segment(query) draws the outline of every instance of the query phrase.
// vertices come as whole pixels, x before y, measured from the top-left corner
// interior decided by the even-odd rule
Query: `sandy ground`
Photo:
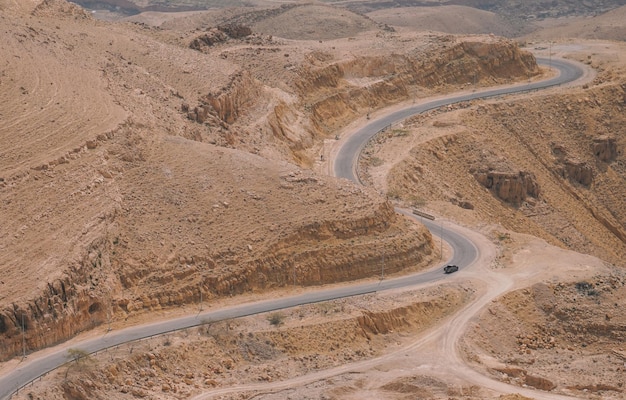
[[[391,351],[385,351],[382,356],[318,371],[290,379],[267,383],[238,385],[207,391],[194,397],[195,399],[220,398],[236,398],[243,393],[256,393],[256,398],[272,398],[287,393],[315,397],[331,390],[349,394],[338,398],[377,398],[381,396],[381,388],[390,383],[418,376],[427,377],[463,388],[480,387],[482,395],[494,396],[498,394],[519,393],[537,399],[560,399],[560,395],[511,386],[484,375],[468,365],[459,351],[459,341],[485,307],[507,292],[548,280],[561,281],[566,275],[570,281],[585,279],[605,268],[600,260],[550,246],[540,240],[519,235],[504,248],[501,243],[493,238],[498,227],[483,225],[475,230],[460,227],[456,229],[469,237],[479,245],[480,258],[472,267],[452,276],[451,282],[469,282],[475,293],[475,300],[453,316],[416,337],[408,337],[398,341]],[[166,318],[184,314],[189,311],[182,309],[165,313],[161,317]],[[91,332],[70,342],[69,346],[86,338],[95,336],[103,332]],[[332,160],[333,149],[342,142],[331,140],[328,160]],[[399,109],[402,104],[378,113],[374,117]],[[488,365],[499,365],[496,361],[486,357],[482,360]],[[362,119],[351,125],[352,129],[369,121]],[[284,295],[294,294],[302,290],[285,290]],[[333,163],[329,162],[324,169],[328,171]],[[219,305],[228,305],[229,301],[221,301]],[[124,324],[118,324],[114,329],[121,329]],[[5,370],[11,369],[11,365],[4,365]]]
[[[538,239],[509,232],[483,221],[475,221],[460,212],[448,214],[446,224],[459,223],[458,230],[473,239],[479,246],[480,258],[472,267],[450,277],[450,283],[466,283],[473,291],[474,300],[452,316],[414,337],[398,337],[396,343],[376,357],[361,361],[319,370],[286,380],[265,383],[238,385],[212,390],[197,390],[195,399],[214,398],[236,398],[256,394],[254,398],[321,398],[325,396],[344,399],[405,398],[406,393],[390,393],[388,385],[406,382],[420,378],[423,386],[433,388],[442,383],[447,387],[445,394],[438,393],[431,398],[496,398],[499,394],[517,393],[536,399],[560,399],[571,393],[559,388],[558,393],[541,392],[504,383],[480,372],[481,368],[499,366],[501,362],[485,354],[478,354],[482,367],[470,366],[459,346],[464,335],[478,320],[481,313],[504,294],[542,282],[573,282],[589,279],[595,275],[609,272],[605,263],[595,258],[551,246]],[[584,60],[592,53],[592,62],[600,65],[620,61],[623,54],[603,43],[576,44],[564,42],[557,45],[548,44],[554,55],[573,54],[574,58]],[[363,117],[353,123],[340,134],[339,140],[326,140],[323,149],[326,162],[316,164],[315,170],[327,174],[332,171],[332,160],[343,140],[353,131],[368,121]],[[133,320],[116,322],[111,328],[117,329],[155,319],[166,319],[195,312],[194,305],[143,316]],[[104,334],[106,326],[79,336],[64,344],[30,356],[25,362],[35,362],[39,355],[71,347],[82,340]],[[435,136],[414,137],[410,147],[405,144],[384,149],[389,154],[397,154],[398,160],[404,156],[406,150]],[[389,163],[378,168],[373,175],[375,188],[385,191],[384,178],[394,163]],[[259,299],[259,294],[219,300],[212,303],[213,308]],[[287,288],[279,292],[272,292],[271,297],[301,293],[303,289]],[[405,103],[372,113],[372,119],[400,108],[409,104]],[[19,360],[0,365],[0,373],[19,367]],[[533,43],[539,53],[546,54],[545,43]],[[27,128],[29,120],[12,121]],[[580,84],[592,80],[594,76],[590,72]],[[43,88],[36,84],[28,90],[36,91]],[[47,94],[53,99],[58,95],[53,91]],[[507,235],[511,240],[503,241],[498,238]],[[89,107],[103,107],[97,101]],[[38,383],[44,387],[48,382]],[[451,388],[460,388],[454,393]]]
[[[457,228],[480,246],[480,257],[472,267],[453,277],[453,281],[469,281],[476,292],[474,301],[451,318],[416,338],[408,338],[396,348],[380,357],[319,372],[284,381],[262,384],[243,385],[214,390],[195,397],[196,400],[215,398],[242,392],[257,392],[256,398],[270,398],[281,393],[300,393],[313,397],[336,385],[330,378],[341,378],[339,386],[352,388],[350,395],[342,398],[355,398],[372,399],[381,397],[380,389],[388,383],[404,377],[429,376],[446,382],[451,385],[469,386],[474,385],[485,389],[491,394],[517,393],[537,399],[563,399],[571,397],[511,386],[489,378],[468,366],[458,350],[458,342],[482,310],[504,293],[548,280],[561,281],[563,276],[578,280],[588,278],[604,269],[604,264],[599,260],[553,247],[531,237],[520,237],[515,247],[506,250],[513,256],[505,262],[506,267],[501,267],[502,261],[495,263],[501,251],[483,235],[469,229]],[[321,382],[320,386],[312,385]]]

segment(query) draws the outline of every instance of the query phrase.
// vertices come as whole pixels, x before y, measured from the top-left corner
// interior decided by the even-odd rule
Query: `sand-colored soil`
[[[201,300],[208,309],[308,290],[315,286],[378,277],[382,251],[390,274],[399,274],[434,266],[440,258],[434,238],[419,224],[394,213],[393,205],[421,208],[477,243],[479,260],[441,283],[319,304],[210,325],[128,345],[69,364],[21,391],[15,399],[257,398],[562,400],[567,397],[620,399],[624,394],[624,264],[626,229],[624,127],[626,51],[622,43],[584,39],[619,38],[622,8],[594,19],[535,21],[532,29],[547,27],[518,40],[537,55],[570,57],[595,71],[571,87],[453,106],[407,120],[370,143],[360,166],[367,188],[327,176],[338,145],[368,120],[427,98],[550,76],[520,60],[533,60],[512,42],[489,35],[454,36],[450,33],[493,33],[513,36],[527,28],[509,25],[503,16],[458,6],[375,10],[354,2],[274,3],[179,14],[146,13],[112,23],[100,21],[65,0],[26,1],[0,0],[0,54],[0,157],[0,337],[4,359],[22,352],[20,319],[24,317],[28,350],[61,344],[29,355],[30,361],[53,349],[72,348],[74,336],[95,337],[109,325],[114,329],[197,312]],[[0,365],[1,373],[20,367],[18,357]],[[367,15],[348,11],[364,6]]]

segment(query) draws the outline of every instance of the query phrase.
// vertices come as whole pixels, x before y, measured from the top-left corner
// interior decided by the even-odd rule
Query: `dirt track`
[[[196,400],[215,398],[238,398],[241,393],[254,393],[254,398],[278,398],[282,395],[298,393],[308,396],[319,394],[331,387],[336,387],[338,378],[342,387],[360,387],[361,391],[352,393],[353,398],[379,398],[381,389],[387,382],[399,380],[403,377],[426,376],[460,386],[475,386],[487,389],[493,394],[518,393],[538,400],[560,400],[573,398],[566,395],[545,392],[514,386],[492,379],[468,365],[458,346],[466,331],[477,318],[491,303],[506,292],[555,278],[555,270],[560,275],[578,279],[584,279],[604,269],[603,264],[595,258],[555,248],[540,241],[529,238],[520,238],[521,246],[516,249],[514,257],[507,261],[505,268],[493,269],[499,249],[483,235],[468,229],[457,228],[479,245],[480,257],[473,267],[453,277],[457,281],[470,281],[476,291],[474,301],[442,324],[431,329],[417,338],[407,340],[385,355],[364,361],[316,372],[288,380],[258,384],[240,385],[208,391],[192,398]],[[481,361],[490,366],[501,365],[487,356]]]
[[[223,396],[236,398],[238,393],[253,392],[255,398],[268,398],[286,391],[291,394],[300,392],[310,394],[308,387],[340,377],[344,386],[356,381],[368,382],[361,392],[351,394],[357,398],[379,398],[378,389],[391,379],[397,380],[403,376],[414,376],[424,374],[427,369],[430,375],[446,382],[458,382],[462,385],[473,385],[501,394],[518,393],[540,400],[572,399],[572,397],[513,386],[491,378],[468,364],[460,349],[460,344],[470,325],[488,305],[509,291],[530,286],[556,276],[550,271],[558,271],[559,275],[583,279],[603,268],[602,263],[593,257],[580,258],[578,253],[568,252],[552,247],[538,241],[527,242],[524,247],[517,249],[521,254],[533,255],[507,260],[506,269],[494,270],[498,248],[484,236],[471,229],[456,228],[479,245],[480,259],[468,270],[455,276],[457,280],[468,279],[478,291],[473,302],[444,323],[431,329],[414,341],[408,341],[384,356],[313,373],[291,379],[269,383],[241,385],[208,391],[192,398],[198,400]],[[341,143],[329,140],[326,161],[318,165],[322,171],[332,171],[332,161]],[[582,85],[592,80],[595,74],[588,68],[587,73],[577,84]],[[487,356],[480,361],[489,367],[502,365]],[[356,123],[365,124],[368,120],[362,119],[349,127],[354,133]],[[394,112],[404,105],[399,105],[382,113]],[[393,371],[393,378],[389,377],[388,371]]]
[[[457,386],[461,392],[445,393],[440,398],[466,394],[468,397],[485,398],[499,393],[524,393],[538,399],[553,399],[559,396],[505,384],[488,376],[494,372],[489,369],[502,366],[502,359],[480,348],[481,340],[489,340],[485,337],[465,341],[465,334],[477,323],[482,313],[491,313],[490,303],[506,292],[533,285],[535,282],[568,282],[588,279],[592,275],[606,272],[606,266],[597,259],[555,248],[537,239],[511,233],[511,242],[498,239],[510,233],[485,219],[471,220],[472,214],[462,214],[455,205],[433,202],[429,205],[445,211],[450,219],[472,226],[478,233],[470,233],[480,242],[483,262],[473,270],[452,276],[451,282],[469,282],[477,300],[455,316],[415,337],[386,335],[398,342],[381,351],[384,355],[363,361],[330,368],[327,366],[297,378],[246,386],[233,386],[216,392],[207,392],[199,397],[218,395],[218,392],[236,398],[243,392],[259,392],[265,398],[284,398],[286,394],[299,398],[308,396],[318,398],[330,392],[339,398],[391,398],[388,388],[398,388],[399,393],[406,389],[402,379],[433,379],[433,386],[448,383],[450,392]],[[144,109],[137,104],[146,102],[146,109],[154,106],[160,118],[164,109],[149,99],[160,97],[159,91],[148,90],[158,79],[156,71],[118,59],[121,66],[133,71],[133,76],[148,76],[143,87],[138,77],[136,82],[128,77],[131,90],[121,85],[109,91],[103,89],[114,80],[103,79],[99,70],[84,73],[79,62],[64,64],[62,56],[71,54],[72,49],[43,42],[44,39],[29,52],[37,50],[39,59],[22,59],[21,64],[8,64],[0,81],[12,90],[2,91],[0,104],[1,119],[8,124],[6,130],[0,129],[0,139],[8,145],[1,156],[11,168],[0,171],[7,174],[66,163],[68,154],[81,150],[96,136],[114,127],[127,115],[109,95],[91,96],[88,92],[65,90],[73,87],[93,87],[96,93],[123,92],[130,99],[141,123],[152,119],[152,114],[141,114]],[[29,228],[37,238],[45,237],[50,248],[60,248],[53,240],[75,241],[57,229],[62,226],[79,232],[92,223],[88,220],[77,220],[72,226],[66,220],[47,223],[46,210],[55,207],[48,194],[38,197],[38,209],[20,208],[21,213],[44,221],[31,226],[25,224],[22,216],[8,221],[11,242],[20,242],[19,232]],[[102,183],[97,162],[106,163],[104,155],[102,159],[84,159],[73,163],[74,174],[81,170],[80,182],[66,187],[57,183],[71,181],[76,175],[66,174],[63,168],[57,168],[57,180],[48,185],[64,195],[78,188],[87,194],[96,186],[91,183]],[[417,143],[447,134],[459,128],[452,125],[411,138],[415,142],[391,146],[383,151],[405,155]],[[55,38],[55,26],[13,27],[35,44],[40,38]],[[378,191],[387,191],[385,178],[392,163],[380,166],[373,177]],[[177,125],[179,99],[165,85],[163,91],[170,98],[172,116],[169,127]],[[53,278],[57,270],[49,266],[56,260],[49,259],[35,272],[47,278]],[[80,46],[90,47],[96,38],[92,31],[78,32]],[[0,49],[17,58],[20,40],[0,44]],[[76,205],[59,196],[61,215],[72,215]],[[30,273],[14,269],[7,276],[11,282],[32,278]],[[36,251],[43,241],[38,240],[35,247],[28,244],[18,248],[25,253],[36,257],[44,252]],[[327,138],[321,152],[331,160],[336,140]],[[169,170],[163,166],[172,160],[156,158],[157,162],[149,167],[158,172]],[[4,288],[0,297],[22,295],[21,287]],[[40,69],[18,67],[40,62],[45,65]],[[181,312],[192,312],[190,309],[165,311],[167,317]],[[88,209],[101,211],[104,208],[98,203],[88,204]],[[145,66],[161,65],[145,55]],[[192,153],[179,150],[176,157],[179,161]],[[328,165],[317,161],[315,169],[322,172]],[[196,84],[188,83],[187,92],[194,93]],[[2,366],[3,369],[15,368],[17,361]],[[45,279],[31,279],[34,288]],[[137,189],[131,182],[126,189],[131,193]],[[611,50],[604,50],[604,58],[612,57]],[[59,73],[62,69],[73,72],[68,76]],[[27,85],[9,83],[12,78]],[[101,42],[101,48],[108,48],[109,43]],[[594,53],[594,62],[603,58]],[[141,215],[148,209],[138,206]],[[105,197],[115,197],[115,193],[105,193]],[[138,318],[152,318],[156,313]],[[35,130],[39,135],[26,135]],[[579,57],[588,57],[582,50]],[[161,175],[154,182],[162,183]],[[120,321],[116,327],[120,327],[126,323]],[[246,163],[236,162],[239,168]],[[181,75],[189,75],[187,68]],[[49,48],[50,54],[40,48]],[[208,165],[204,159],[199,164]],[[255,375],[248,376],[249,379],[256,379]],[[226,64],[225,58],[218,62]]]

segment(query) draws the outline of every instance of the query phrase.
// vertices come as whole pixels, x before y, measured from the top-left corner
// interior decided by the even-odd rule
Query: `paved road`
[[[232,307],[152,324],[111,332],[101,337],[75,344],[70,347],[92,353],[121,344],[148,337],[186,328],[197,326],[213,321],[218,321],[262,313],[301,305],[376,292],[382,290],[405,287],[438,280],[444,277],[442,270],[438,268],[427,272],[394,279],[389,279],[365,284],[314,291],[297,296],[253,303]],[[54,353],[40,358],[35,354],[30,356],[24,364],[10,373],[0,378],[0,399],[5,399],[16,389],[47,372],[52,370],[68,361],[67,354],[67,347]],[[453,249],[455,254],[454,263],[466,265],[472,262],[476,257],[477,251],[473,244],[460,235],[450,231],[445,236],[446,241]],[[434,230],[439,229],[436,224],[430,224],[429,229]],[[470,251],[460,251],[459,249],[467,249],[469,245]],[[406,210],[407,215],[411,214]]]
[[[71,347],[91,353],[132,341],[177,330],[200,325],[210,321],[217,321],[251,315],[305,304],[370,293],[377,291],[410,286],[439,280],[444,278],[442,270],[438,268],[428,272],[372,283],[315,291],[297,296],[241,305],[153,324],[140,326],[112,332],[100,337],[72,345]],[[352,136],[341,149],[335,164],[336,176],[356,180],[353,167],[360,150],[371,137],[383,127],[403,119],[411,115],[444,105],[467,100],[547,87],[573,81],[584,74],[581,69],[571,64],[557,60],[552,60],[552,66],[561,70],[559,77],[546,81],[505,89],[497,89],[444,99],[409,108],[372,122]],[[0,378],[0,399],[7,399],[16,389],[67,362],[67,347],[54,353],[38,358],[36,352],[17,368]],[[444,240],[452,247],[454,255],[448,262],[464,267],[472,263],[477,257],[477,250],[471,241],[433,221],[424,220],[423,222],[435,235],[443,233]],[[407,215],[418,218],[407,211],[397,210]],[[538,60],[544,64],[548,61]]]
[[[425,112],[443,106],[475,99],[492,97],[521,92],[536,90],[568,83],[576,80],[583,76],[584,72],[578,65],[559,59],[552,59],[536,58],[539,64],[546,66],[550,65],[560,71],[559,75],[551,79],[517,86],[481,91],[450,97],[443,98],[403,109],[373,121],[353,134],[341,148],[334,162],[334,176],[358,181],[358,177],[355,171],[358,157],[361,150],[376,133],[392,124],[400,122],[413,115]]]

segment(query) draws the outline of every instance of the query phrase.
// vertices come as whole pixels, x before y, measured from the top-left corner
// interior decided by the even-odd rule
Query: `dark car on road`
[[[447,274],[449,274],[458,271],[458,266],[454,265],[448,265],[444,267],[444,273]]]

